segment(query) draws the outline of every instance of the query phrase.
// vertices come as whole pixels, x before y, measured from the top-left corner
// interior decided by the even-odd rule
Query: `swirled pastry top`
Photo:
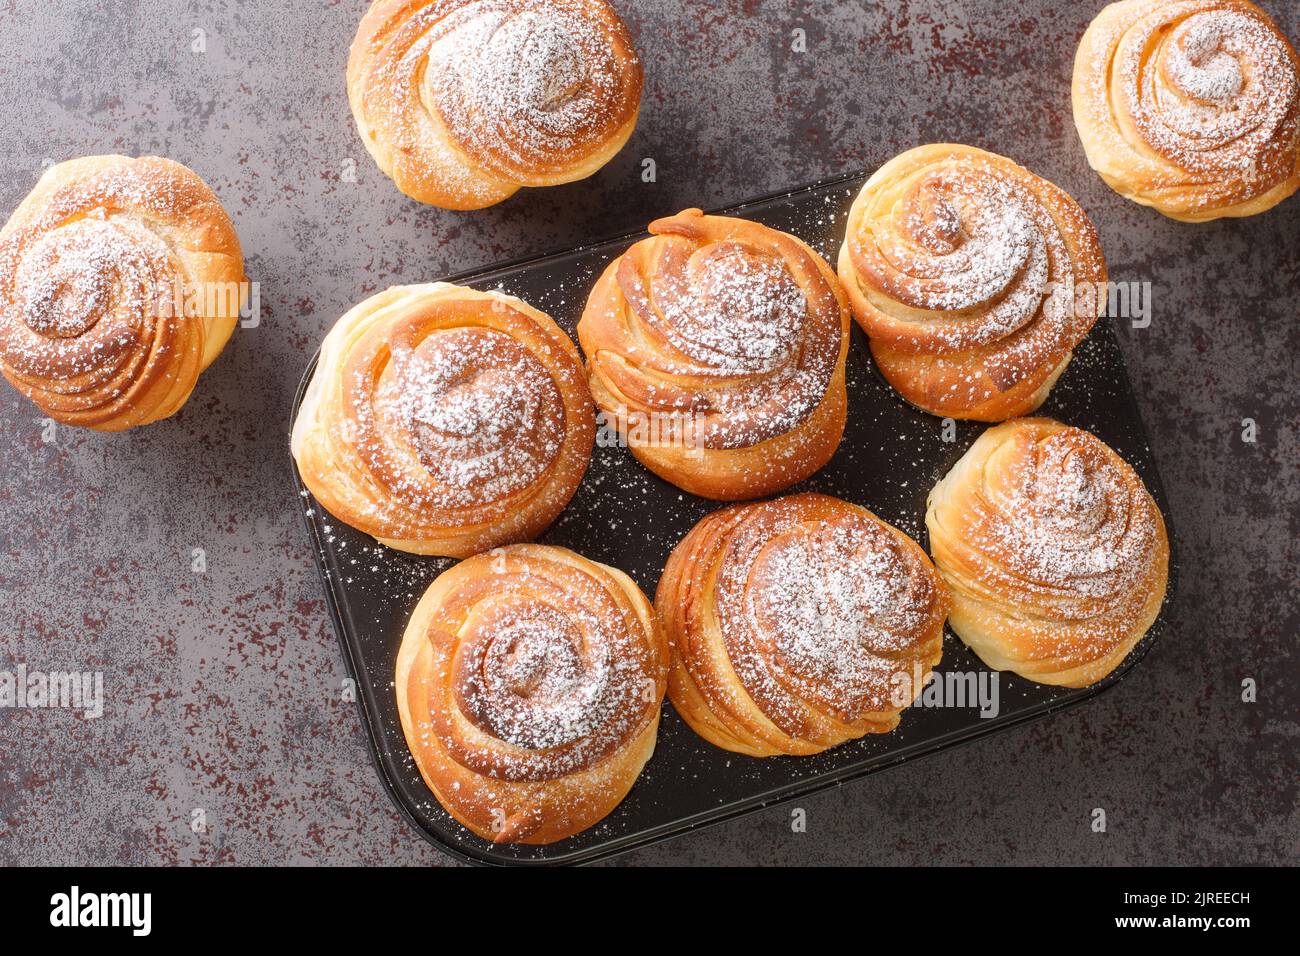
[[[590,175],[619,149],[635,125],[644,76],[625,25],[605,0],[377,0],[364,18],[352,47],[348,68],[350,99],[364,140],[379,164],[409,196],[453,208],[479,208],[507,197],[520,186],[549,185]]]
[[[1087,333],[1097,318],[1096,285],[1105,280],[1105,266],[1095,229],[1077,204],[1060,189],[1001,156],[966,146],[943,144],[916,148],[890,161],[869,180],[850,212],[840,272],[854,302],[856,315],[873,342],[904,352],[946,353],[979,351],[982,367],[1007,380],[1041,367],[1071,350]]]
[[[951,587],[959,609],[970,601],[969,617],[979,617],[979,608],[993,610],[1004,624],[987,628],[1008,639],[1013,632],[1060,668],[1100,659],[1123,641],[1139,635],[1149,626],[1153,596],[1157,609],[1167,581],[1168,543],[1161,512],[1137,475],[1111,448],[1090,433],[1044,418],[1017,419],[987,430],[930,495],[927,519],[935,562]]]
[[[1107,6],[1088,29],[1076,58],[1073,90],[1076,122],[1091,164],[1117,191],[1175,217],[1194,220],[1261,212],[1300,187],[1300,60],[1288,39],[1259,7],[1246,0],[1127,0]]]
[[[392,288],[361,303],[341,319],[327,337],[293,431],[293,449],[305,484],[332,515],[396,547],[456,556],[537,533],[557,515],[581,481],[594,439],[593,410],[575,346],[549,317],[513,297],[440,283]]]
[[[604,758],[654,720],[660,695],[654,691],[666,679],[664,648],[635,605],[599,573],[601,566],[570,559],[564,549],[519,545],[495,555],[480,555],[458,565],[438,588],[435,612],[426,620],[419,656],[430,656],[424,673],[440,676],[427,715],[434,733],[461,766],[501,780],[544,780],[580,772]]]
[[[637,413],[690,413],[672,421],[675,427],[694,429],[692,447],[719,449],[748,447],[791,431],[812,414],[824,397],[847,347],[848,315],[836,277],[823,260],[797,238],[747,220],[705,215],[696,208],[650,224],[651,237],[636,243],[606,270],[591,294],[577,331],[602,405],[610,402]]]
[[[929,669],[939,656],[948,595],[920,546],[864,509],[825,495],[801,494],[765,502],[731,507],[706,518],[691,535],[684,591],[676,591],[670,600],[682,609],[680,624],[670,635],[695,685],[716,713],[735,709],[731,675],[768,721],[792,738],[816,742],[826,733],[825,718],[859,727],[828,744],[862,734],[873,723],[896,724],[896,675],[915,676],[914,668]],[[718,650],[725,654],[726,666],[719,665]]]
[[[445,807],[476,833],[501,842],[552,842],[592,824],[621,801],[653,749],[661,700],[666,686],[668,649],[646,598],[627,575],[560,548],[518,544],[468,559],[440,575],[420,602],[407,629],[397,661],[396,684],[404,730],[420,771]]]
[[[0,370],[15,387],[58,422],[114,431],[168,417],[182,406],[202,370],[218,355],[237,324],[244,297],[243,259],[233,225],[211,190],[189,169],[168,159],[97,156],[61,163],[49,169],[0,232]]]

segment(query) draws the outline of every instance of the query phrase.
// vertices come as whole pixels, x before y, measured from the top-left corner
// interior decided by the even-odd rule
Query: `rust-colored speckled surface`
[[[1006,153],[1071,191],[1098,224],[1114,279],[1153,283],[1151,327],[1120,331],[1181,540],[1181,596],[1167,634],[1130,677],[1090,706],[804,800],[808,832],[791,833],[789,808],[778,808],[622,858],[633,863],[1295,863],[1300,842],[1297,760],[1297,391],[1300,198],[1256,219],[1192,226],[1166,220],[1111,193],[1088,169],[1070,118],[1069,80],[1076,42],[1100,3],[1071,0],[858,2],[621,0],[647,66],[642,122],[627,148],[595,178],[466,215],[425,208],[403,198],[371,164],[351,125],[342,70],[363,2],[0,2],[0,205],[7,216],[50,161],[103,152],[166,154],[198,170],[232,212],[262,298],[262,325],[240,331],[179,416],[117,437],[61,429],[46,443],[36,409],[0,387],[0,669],[102,671],[105,714],[91,721],[64,710],[0,710],[0,863],[441,863],[445,860],[401,821],[370,766],[354,705],[340,698],[344,670],[287,478],[286,419],[300,371],[327,327],[351,304],[380,289],[629,230],[687,205],[713,207],[849,170],[870,168],[922,141],[956,140]],[[1289,0],[1263,3],[1293,38],[1300,36],[1300,10]],[[643,158],[656,159],[658,182],[641,182]],[[1107,832],[1091,832],[1095,807],[1107,810]],[[1244,678],[1258,684],[1258,702],[1241,702]],[[793,30],[806,30],[807,52],[792,52]],[[1241,441],[1245,418],[1257,423],[1257,442]],[[193,549],[203,549],[207,571],[193,571]]]

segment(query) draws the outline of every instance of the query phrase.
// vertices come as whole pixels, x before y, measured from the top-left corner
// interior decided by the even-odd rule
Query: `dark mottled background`
[[[1116,197],[1088,170],[1070,118],[1069,80],[1075,45],[1099,3],[1073,0],[858,2],[620,0],[647,66],[642,122],[626,150],[589,182],[519,196],[487,212],[456,215],[408,202],[371,164],[352,127],[342,78],[347,49],[364,2],[69,2],[0,2],[0,208],[12,210],[48,162],[93,153],[166,154],[193,167],[213,186],[235,219],[262,301],[263,325],[239,331],[179,416],[117,437],[64,429],[44,445],[36,410],[1,387],[0,668],[103,670],[106,715],[90,722],[64,711],[0,711],[0,863],[441,863],[444,859],[401,821],[371,768],[353,704],[339,701],[344,670],[287,478],[287,414],[300,371],[325,330],[349,305],[377,290],[628,230],[687,205],[713,207],[880,162],[923,141],[958,140],[1009,154],[1074,193],[1099,226],[1114,278],[1153,282],[1156,309],[1151,327],[1120,334],[1167,488],[1182,548],[1181,596],[1168,633],[1130,678],[1090,706],[807,799],[808,833],[793,835],[782,807],[622,858],[633,863],[1296,863],[1300,829],[1297,807],[1297,383],[1300,197],[1263,217],[1198,226],[1176,223]],[[1300,36],[1300,12],[1290,0],[1265,0],[1291,37]],[[1109,832],[1090,833],[1089,812],[1107,809]],[[1259,703],[1240,702],[1242,678],[1258,681]],[[658,183],[640,182],[642,158],[656,159]],[[1258,422],[1258,443],[1241,442],[1242,419]],[[207,573],[191,571],[191,549],[205,549]],[[807,53],[791,52],[793,29],[807,31]],[[194,809],[206,811],[208,832],[191,832]]]

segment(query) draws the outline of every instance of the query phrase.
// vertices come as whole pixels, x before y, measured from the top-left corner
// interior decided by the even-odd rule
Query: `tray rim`
[[[1090,335],[1102,328],[1114,339],[1122,385],[1132,401],[1137,434],[1151,458],[1151,481],[1148,486],[1165,523],[1169,547],[1168,577],[1165,596],[1155,622],[1117,669],[1095,684],[1036,710],[1006,719],[987,729],[948,739],[951,734],[927,738],[890,760],[873,765],[826,772],[779,786],[759,798],[739,802],[721,811],[703,811],[558,857],[532,859],[499,857],[452,844],[424,826],[406,804],[384,763],[384,747],[364,699],[373,690],[359,679],[357,665],[340,612],[339,593],[319,556],[324,548],[315,523],[302,505],[307,490],[291,451],[288,457],[295,502],[313,547],[312,562],[325,593],[328,614],[348,672],[357,688],[356,702],[371,762],[390,800],[411,827],[440,852],[469,865],[508,867],[542,867],[593,864],[727,822],[887,770],[897,765],[969,744],[1079,707],[1114,687],[1144,660],[1151,647],[1162,637],[1178,593],[1179,566],[1174,523],[1159,466],[1132,382],[1114,319],[1101,317]],[[617,243],[632,242],[649,235],[645,230],[617,233],[575,245],[463,270],[433,281],[458,283]],[[853,171],[704,211],[713,215],[738,215],[750,207],[870,177],[869,171]],[[295,391],[288,424],[290,433],[320,356],[319,344],[311,356]]]

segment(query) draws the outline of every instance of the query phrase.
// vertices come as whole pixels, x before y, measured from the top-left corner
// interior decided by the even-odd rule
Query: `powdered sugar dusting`
[[[808,692],[846,702],[854,709],[882,699],[887,682],[897,669],[897,657],[915,642],[915,635],[923,626],[928,615],[909,579],[912,571],[896,552],[890,533],[869,524],[839,525],[820,523],[762,553],[752,570],[745,603],[756,634],[765,635],[777,664]]]
[[[446,509],[480,501],[501,499],[536,482],[557,458],[566,432],[562,398],[548,371],[533,354],[503,333],[487,329],[455,329],[430,335],[414,352],[393,351],[393,367],[375,401],[379,419],[402,423],[425,470],[436,480],[431,491],[422,480],[412,491],[429,499],[421,503]],[[403,493],[400,483],[393,491]]]
[[[607,124],[625,91],[626,80],[611,53],[609,37],[593,3],[521,3],[514,0],[484,0],[465,6],[438,24],[430,36],[425,77],[430,99],[461,146],[476,157],[492,160],[504,168],[550,165],[599,142],[611,132]]]
[[[937,629],[928,626],[938,599],[933,569],[910,552],[899,533],[856,510],[829,519],[803,515],[804,500],[797,497],[754,507],[748,520],[733,531],[716,579],[717,613],[731,664],[750,697],[760,704],[771,721],[793,733],[808,701],[849,721],[890,708],[890,682],[925,654],[922,646],[937,638]]]
[[[1000,556],[1001,563],[1030,589],[1044,593],[1063,592],[1113,605],[1131,600],[1135,584],[1147,573],[1157,542],[1157,528],[1147,492],[1124,467],[1119,467],[1108,450],[1090,434],[1074,429],[1056,432],[1033,444],[1032,450],[1016,458],[1014,471],[990,485],[991,501],[999,517],[986,525],[990,539],[986,544]]]
[[[1280,37],[1254,17],[1231,10],[1216,10],[1195,14],[1176,26],[1161,42],[1152,62],[1143,59],[1133,41],[1126,41],[1120,62],[1124,95],[1138,127],[1153,148],[1185,170],[1208,175],[1244,175],[1257,167],[1272,139],[1280,134],[1295,146],[1300,82]]]
[[[1106,278],[1104,257],[1095,230],[1079,206],[1060,190],[1006,158],[970,147],[936,144],[902,154],[875,174],[855,201],[839,264],[854,296],[855,315],[870,337],[882,372],[910,401],[937,415],[995,414],[989,404],[1002,403],[1001,416],[1033,410],[1037,389],[1047,387],[1100,315],[1097,291]]]
[[[725,220],[712,221],[693,210],[653,225],[654,236],[632,247],[617,265],[617,295],[610,304],[618,337],[598,346],[620,354],[636,381],[620,391],[645,404],[645,410],[691,412],[692,442],[714,449],[748,447],[789,432],[805,421],[825,398],[839,362],[844,335],[844,317],[839,299],[811,256],[786,236],[751,224],[739,233]]]
[[[385,138],[392,137],[403,152],[421,151],[432,168],[428,173],[474,197],[487,196],[500,187],[469,171],[464,158],[488,171],[490,179],[523,184],[534,176],[559,174],[579,166],[636,117],[641,89],[641,68],[622,23],[604,0],[462,0],[420,6],[406,11],[403,26],[384,33],[372,64],[363,109],[369,113],[368,125]]]
[[[1062,224],[1049,214],[1038,195],[1006,174],[999,163],[980,157],[963,157],[925,169],[910,183],[886,218],[866,221],[862,230],[851,238],[856,262],[866,280],[894,301],[911,308],[938,313],[931,321],[918,322],[915,344],[960,351],[1002,340],[1035,321],[1047,323],[1046,338],[1058,338],[1067,331],[1074,278]]]
[[[6,364],[28,375],[59,379],[102,373],[106,379],[112,378],[135,347],[151,345],[154,325],[165,313],[181,280],[173,271],[167,247],[158,237],[130,221],[84,218],[36,236],[20,255],[16,268],[1,337]],[[107,403],[120,395],[130,384],[130,378],[107,388],[102,397]]]
[[[1222,106],[1242,92],[1245,82],[1242,65],[1224,45],[1232,35],[1233,24],[1222,13],[1191,17],[1180,38],[1169,45],[1164,63],[1165,74],[1175,86],[1202,104]]]
[[[1295,173],[1300,161],[1300,70],[1285,38],[1258,8],[1248,3],[1135,4],[1123,16],[1115,15],[1098,38],[1090,65],[1089,93],[1098,122],[1114,128],[1113,109],[1126,116],[1142,142],[1133,149],[1142,158],[1155,151],[1167,167],[1162,171],[1144,165],[1144,188],[1152,190],[1194,188],[1181,202],[1192,208],[1215,208],[1244,202],[1267,192]],[[1123,124],[1115,129],[1121,140],[1131,135]]]
[[[752,254],[738,243],[725,243],[705,254],[692,257],[690,270],[655,273],[650,282],[652,303],[663,317],[662,327],[671,343],[719,377],[769,373],[792,361],[808,311],[805,295],[777,258]]]
[[[449,743],[461,763],[489,776],[511,780],[549,778],[577,772],[604,758],[644,726],[657,711],[657,674],[662,662],[641,623],[633,620],[596,575],[533,554],[522,559],[509,554],[501,569],[478,581],[467,575],[445,605],[455,608],[454,641],[446,652],[456,706],[482,735],[456,733],[453,723],[443,724],[455,738]],[[480,573],[491,558],[476,559]]]
[[[473,716],[481,728],[499,738],[524,749],[543,750],[570,744],[593,733],[610,718],[610,707],[620,696],[611,692],[611,685],[621,676],[610,656],[610,645],[600,623],[587,611],[578,611],[573,620],[564,612],[545,603],[516,604],[492,617],[492,636],[474,652],[474,666],[463,667],[465,678],[459,689],[463,709]],[[584,648],[583,632],[598,636]]]
[[[329,512],[388,545],[424,553],[457,555],[535,536],[565,507],[585,470],[595,430],[589,395],[576,350],[549,317],[506,295],[481,293],[445,283],[393,287],[360,303],[341,318],[327,336],[291,435],[291,448],[308,486]]]
[[[114,421],[119,426],[153,420],[175,410],[176,395],[187,395],[201,369],[197,361],[207,330],[204,296],[186,298],[191,279],[186,251],[204,252],[212,269],[219,270],[221,257],[230,262],[233,233],[211,194],[192,172],[168,160],[106,156],[75,160],[52,167],[42,180],[39,203],[28,202],[15,213],[0,244],[0,359],[7,374],[26,395],[59,420],[97,428]]]

